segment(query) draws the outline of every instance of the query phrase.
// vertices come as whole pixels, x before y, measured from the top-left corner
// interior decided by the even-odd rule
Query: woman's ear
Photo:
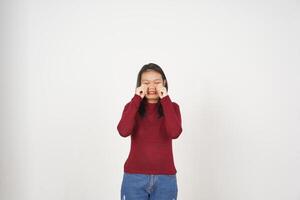
[[[166,84],[166,80],[163,81],[163,85],[165,88]]]

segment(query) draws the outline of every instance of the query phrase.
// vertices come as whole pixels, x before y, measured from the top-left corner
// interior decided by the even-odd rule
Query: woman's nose
[[[156,89],[155,84],[150,84],[149,87],[149,89],[155,89],[155,87]]]

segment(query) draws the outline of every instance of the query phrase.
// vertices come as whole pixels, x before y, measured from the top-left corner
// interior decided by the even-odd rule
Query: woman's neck
[[[147,103],[153,104],[158,103],[158,99],[147,99]]]

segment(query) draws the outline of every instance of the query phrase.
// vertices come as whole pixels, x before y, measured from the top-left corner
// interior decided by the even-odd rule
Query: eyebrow
[[[162,81],[162,79],[161,79],[155,79],[152,81],[159,81],[157,80]],[[140,81],[151,81],[149,80],[145,79],[147,80],[144,79]]]

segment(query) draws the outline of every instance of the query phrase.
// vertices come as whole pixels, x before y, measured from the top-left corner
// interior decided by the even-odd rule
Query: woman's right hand
[[[145,94],[146,95],[148,87],[146,86],[148,85],[142,84],[141,86],[136,88],[135,94],[139,95],[141,98],[144,98]]]

